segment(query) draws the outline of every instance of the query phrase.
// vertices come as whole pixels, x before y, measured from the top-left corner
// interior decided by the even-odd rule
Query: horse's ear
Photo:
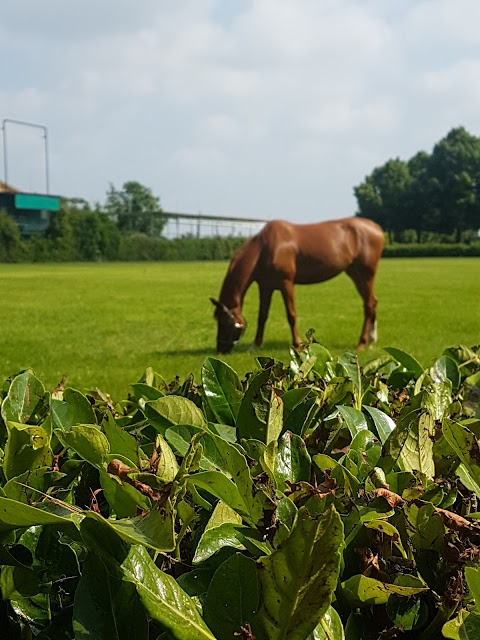
[[[215,307],[220,308],[222,307],[221,303],[217,300],[212,297],[210,297],[210,300]]]

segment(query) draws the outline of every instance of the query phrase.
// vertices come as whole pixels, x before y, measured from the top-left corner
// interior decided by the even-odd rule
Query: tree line
[[[372,219],[380,224],[388,234],[392,242],[416,241],[421,242],[434,240],[460,242],[471,242],[477,237],[480,226],[480,138],[473,136],[463,127],[452,128],[434,147],[431,153],[420,151],[407,161],[395,158],[376,168],[354,190],[358,206],[358,215]]]
[[[245,239],[237,237],[198,238],[190,236],[168,240],[161,236],[166,220],[157,197],[146,187],[137,182],[125,182],[121,189],[116,189],[112,184],[107,192],[105,202],[91,206],[81,198],[62,198],[60,211],[52,214],[49,227],[45,234],[22,238],[20,230],[13,218],[4,211],[0,211],[0,262],[120,261],[173,260],[227,260]]]

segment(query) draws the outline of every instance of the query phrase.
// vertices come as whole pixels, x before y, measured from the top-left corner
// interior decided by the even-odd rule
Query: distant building
[[[5,210],[14,220],[18,225],[22,236],[27,237],[39,233],[43,233],[49,228],[51,212],[59,211],[60,207],[60,197],[58,196],[22,192],[0,180],[0,210]]]

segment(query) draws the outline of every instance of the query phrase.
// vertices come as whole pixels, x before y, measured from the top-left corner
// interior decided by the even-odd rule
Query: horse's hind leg
[[[294,285],[293,280],[284,279],[282,283],[281,290],[285,305],[287,314],[287,318],[291,329],[293,345],[298,348],[301,344],[301,340],[296,325],[296,315],[294,291]]]
[[[374,294],[374,285],[375,271],[363,265],[353,264],[346,271],[354,283],[363,301],[364,309],[364,321],[357,349],[361,349],[367,344],[376,342],[377,338],[377,330],[376,315],[377,299]]]
[[[272,297],[273,289],[265,287],[259,284],[259,294],[260,298],[258,318],[257,331],[254,343],[255,347],[260,347],[263,342],[264,329],[268,315]]]

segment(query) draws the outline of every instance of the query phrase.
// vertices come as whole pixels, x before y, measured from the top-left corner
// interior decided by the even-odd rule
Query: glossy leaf
[[[283,404],[281,398],[275,392],[270,382],[271,371],[266,369],[254,376],[242,400],[237,418],[237,433],[239,439],[256,439],[267,445],[272,441],[276,441],[282,431],[283,419]]]
[[[337,583],[340,561],[340,552],[343,541],[343,529],[339,515],[333,508],[315,517],[310,516],[304,506],[299,511],[295,524],[289,536],[270,556],[260,559],[261,569],[260,576],[263,592],[263,603],[260,615],[268,640],[304,640],[315,628],[328,609]]]
[[[96,552],[109,570],[114,571],[125,580],[133,584],[149,616],[172,634],[177,640],[216,640],[201,617],[195,602],[185,593],[173,578],[159,569],[144,547],[139,545],[129,545],[123,542],[107,523],[93,517],[87,517],[82,521],[81,532],[88,546]]]
[[[480,485],[480,466],[478,462],[480,459],[480,446],[478,441],[474,434],[466,427],[449,419],[444,419],[442,427],[442,431],[444,436],[464,466],[466,475],[471,477],[473,481],[472,486],[468,488],[476,491],[478,499],[480,497],[479,491]]]
[[[218,640],[230,640],[236,636],[242,634],[242,627],[250,626],[254,633],[258,623],[257,618],[260,600],[260,587],[257,567],[255,561],[237,552],[218,567],[211,581],[204,601],[203,612],[206,622]]]
[[[75,593],[73,613],[73,628],[76,640],[130,640],[134,638],[148,640],[148,622],[145,610],[136,592],[134,585],[110,574],[106,571],[101,561],[95,555],[90,555],[84,565],[81,579]]]
[[[74,425],[83,424],[96,424],[97,422],[94,410],[88,399],[77,390],[70,388],[66,388],[63,393],[63,400],[55,399],[51,400],[51,416],[53,427],[67,431]]]
[[[110,447],[106,436],[98,427],[86,425],[80,425],[72,427],[69,431],[65,431],[58,429],[54,432],[64,447],[70,448],[78,454],[80,458],[88,462],[93,466],[101,470],[106,470],[108,463],[108,457],[110,453]]]
[[[197,564],[202,562],[214,554],[224,546],[230,546],[240,549],[244,548],[243,544],[238,540],[236,526],[241,525],[242,519],[236,512],[223,502],[219,501],[214,510],[198,543],[192,563]]]
[[[416,549],[434,549],[439,551],[443,548],[444,542],[445,528],[442,518],[436,511],[434,506],[430,503],[422,503],[418,501],[420,503],[409,503],[404,506],[404,511],[408,524],[407,531]]]
[[[0,497],[0,532],[10,531],[19,528],[27,528],[36,525],[53,525],[60,529],[70,530],[70,534],[74,537],[74,532],[75,526],[74,522],[78,509],[72,509],[72,512],[67,516],[63,516],[16,501],[4,497]]]
[[[457,363],[449,356],[444,355],[436,360],[431,370],[432,378],[435,382],[440,382],[448,379],[451,381],[453,389],[458,389],[461,379],[460,372]]]
[[[360,411],[352,407],[346,406],[339,406],[337,407],[350,433],[353,439],[361,430],[368,430],[368,425],[364,414]]]
[[[145,454],[142,455],[138,441],[130,434],[119,426],[115,421],[113,416],[109,415],[102,425],[102,429],[108,441],[110,453],[116,456],[122,456],[131,461],[131,466],[136,467],[140,466],[140,457],[146,458]]]
[[[205,417],[199,408],[190,400],[184,397],[171,395],[162,397],[154,401],[146,402],[143,410],[147,418],[155,429],[160,433],[164,435],[167,428],[179,424],[191,425],[199,427],[204,427],[206,423]]]
[[[396,425],[392,418],[377,408],[363,405],[363,409],[369,413],[373,421],[379,437],[382,444],[384,444],[394,429],[395,429]]]
[[[311,635],[306,640],[345,640],[345,635],[343,625],[340,617],[336,610],[331,605]]]
[[[243,389],[240,381],[236,373],[232,368],[222,361],[208,356],[203,363],[201,372],[203,392],[208,405],[216,420],[221,424],[235,426],[238,413],[243,396]]]
[[[348,603],[352,608],[372,606],[386,604],[391,594],[409,597],[427,591],[427,587],[410,587],[384,583],[378,580],[362,575],[357,574],[342,583],[342,592]]]
[[[287,482],[294,483],[301,481],[309,481],[311,473],[311,459],[304,442],[299,436],[287,431],[283,435],[278,441],[278,445],[274,447],[273,472],[277,487],[280,491],[284,491],[288,486]]]
[[[4,473],[7,480],[11,479],[27,471],[32,471],[39,467],[51,466],[52,454],[50,447],[50,438],[44,429],[39,426],[32,426],[11,422],[6,422],[8,435],[4,453],[3,468]]]
[[[465,570],[465,576],[470,594],[473,598],[475,603],[475,607],[476,611],[480,614],[480,568],[477,566],[466,566],[464,572]]]
[[[388,347],[383,349],[388,353],[408,371],[411,371],[414,375],[415,379],[418,379],[423,373],[423,368],[420,364],[414,357],[400,349],[392,347]]]
[[[36,377],[31,369],[27,370],[16,376],[13,380],[9,388],[8,392],[1,405],[1,415],[5,423],[9,421],[26,424],[41,408],[44,402],[45,396],[45,389],[43,385]]]

